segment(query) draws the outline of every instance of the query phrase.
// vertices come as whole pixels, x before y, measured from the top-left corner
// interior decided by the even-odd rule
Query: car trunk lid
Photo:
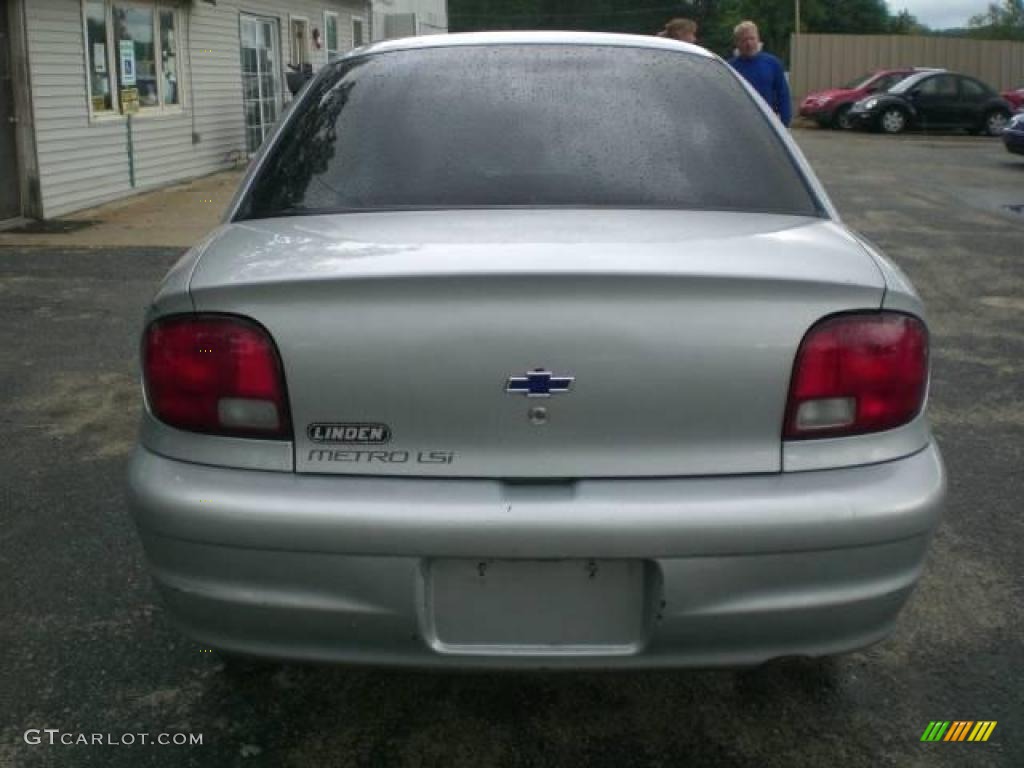
[[[337,474],[549,478],[706,475],[777,472],[781,469],[781,432],[792,363],[803,334],[821,317],[841,311],[880,307],[885,283],[873,261],[839,224],[817,218],[743,213],[617,210],[470,210],[389,212],[256,220],[226,226],[203,253],[190,285],[197,311],[238,313],[255,319],[272,333],[282,356],[295,430],[296,471]]]

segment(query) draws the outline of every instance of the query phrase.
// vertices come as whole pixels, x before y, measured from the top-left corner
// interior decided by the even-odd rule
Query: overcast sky
[[[905,8],[911,12],[922,23],[934,29],[941,29],[955,27],[966,27],[970,17],[985,11],[989,4],[988,0],[888,0],[888,5],[892,13],[897,13]]]

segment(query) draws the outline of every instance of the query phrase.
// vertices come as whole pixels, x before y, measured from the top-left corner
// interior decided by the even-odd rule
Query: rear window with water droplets
[[[314,82],[251,187],[237,218],[374,210],[530,206],[675,208],[821,215],[819,206],[788,150],[724,62],[683,52],[608,46],[521,44],[418,49],[380,53],[338,63]]]

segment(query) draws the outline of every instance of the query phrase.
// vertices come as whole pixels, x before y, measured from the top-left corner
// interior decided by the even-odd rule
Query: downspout
[[[132,115],[128,113],[126,121],[127,147],[129,167],[129,173],[130,187],[136,188],[136,182],[134,156],[133,133],[133,124]]]
[[[202,140],[197,131],[197,125],[193,68],[191,38],[191,8],[185,8],[183,15],[185,19],[185,42],[187,54],[188,69],[189,91],[187,95],[183,94],[182,101],[187,97],[189,111],[191,119],[191,124],[192,144],[196,145]]]

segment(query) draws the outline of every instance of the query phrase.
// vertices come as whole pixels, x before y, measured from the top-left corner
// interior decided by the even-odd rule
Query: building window
[[[298,71],[302,71],[303,67],[310,63],[309,46],[308,19],[297,17],[290,17],[290,65]]]
[[[181,105],[178,36],[178,12],[172,7],[154,3],[128,2],[121,0],[86,0],[84,7],[86,28],[88,77],[91,113],[95,115],[156,111]]]
[[[325,12],[325,30],[326,46],[328,61],[333,61],[340,56],[338,36],[338,14],[331,12]]]
[[[175,12],[163,9],[160,13],[160,45],[161,51],[163,100],[166,105],[180,105],[178,61],[175,25]]]
[[[133,88],[137,91],[137,100],[140,107],[154,107],[160,105],[159,86],[155,56],[154,17],[152,8],[129,7],[113,5],[114,46],[117,53],[117,76],[123,91]]]
[[[352,17],[352,30],[353,48],[357,48],[366,44],[365,29],[365,19],[358,17]]]
[[[281,103],[280,58],[278,50],[279,32],[278,23],[276,19],[241,15],[241,70],[243,93],[243,108],[245,116],[247,148],[250,153],[255,153],[272,128],[278,117]]]
[[[112,92],[108,67],[106,7],[104,2],[91,0],[85,6],[86,26],[86,43],[91,99],[91,108],[94,113],[109,112],[113,110]]]

